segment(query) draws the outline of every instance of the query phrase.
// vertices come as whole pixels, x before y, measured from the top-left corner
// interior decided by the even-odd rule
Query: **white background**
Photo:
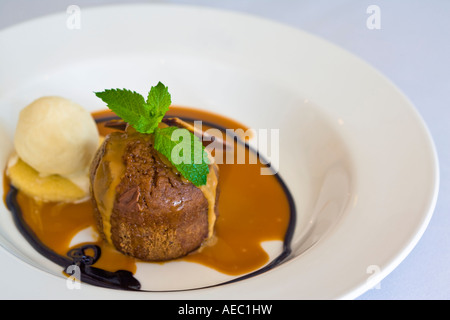
[[[450,187],[450,7],[450,1],[442,0],[307,0],[165,0],[161,1],[133,1],[149,3],[191,4],[243,12],[277,21],[312,33],[344,48],[371,64],[389,78],[408,96],[424,119],[435,141],[440,163],[440,191],[436,208],[430,223],[422,238],[407,258],[389,275],[382,281],[378,289],[371,289],[358,299],[450,299],[450,200],[448,196]],[[0,30],[21,22],[47,14],[66,12],[67,7],[73,3],[82,9],[94,5],[105,5],[132,1],[108,0],[0,0]],[[37,298],[45,280],[36,280],[37,271],[22,265],[0,250],[0,298],[5,299]],[[366,11],[371,4],[380,7],[380,29],[368,29],[366,23],[370,15]],[[7,276],[11,270],[20,271],[31,285],[25,289],[10,287],[12,282]]]

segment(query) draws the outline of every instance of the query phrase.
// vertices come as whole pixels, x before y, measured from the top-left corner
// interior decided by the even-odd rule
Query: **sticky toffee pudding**
[[[210,195],[182,178],[148,147],[153,142],[133,131],[127,132],[104,124],[118,117],[110,110],[92,113],[99,135],[105,139],[92,163],[90,180],[93,185],[99,184],[97,190],[91,193],[91,199],[75,202],[53,202],[38,200],[11,186],[9,178],[5,173],[4,199],[14,216],[18,227],[30,243],[41,253],[65,268],[74,263],[83,266],[84,276],[83,281],[106,287],[135,290],[140,289],[139,282],[133,276],[139,263],[153,263],[148,261],[164,261],[174,259],[198,263],[232,276],[255,274],[267,267],[270,258],[260,244],[265,241],[278,240],[284,242],[284,250],[275,262],[280,263],[290,252],[289,244],[295,219],[295,210],[291,196],[278,174],[270,175],[260,175],[261,168],[267,166],[259,161],[254,164],[210,164],[210,173],[219,176],[216,202],[211,206]],[[233,120],[211,113],[194,109],[171,106],[165,117],[176,117],[191,125],[194,120],[202,120],[204,128],[218,128],[225,136],[225,128],[246,128]],[[128,148],[117,167],[110,166],[108,148]],[[80,231],[90,229],[97,240],[91,243],[72,244],[72,240]],[[241,149],[248,154],[257,154],[244,142],[234,138],[233,150]],[[160,213],[158,218],[162,223],[156,224],[144,216],[153,210]],[[137,170],[147,171],[147,178],[140,181],[133,181]],[[166,238],[147,236],[151,233],[161,235],[157,228],[176,230],[166,233]],[[114,136],[126,135],[126,139],[114,142]],[[119,210],[128,214],[119,216]],[[171,213],[178,214],[169,219]]]

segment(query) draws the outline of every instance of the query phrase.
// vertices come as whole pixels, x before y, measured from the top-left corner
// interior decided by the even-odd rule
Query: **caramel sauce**
[[[67,252],[71,249],[71,241],[75,235],[86,228],[92,227],[94,231],[96,227],[92,205],[90,200],[79,203],[64,203],[42,202],[31,198],[19,191],[16,199],[21,209],[23,218],[25,222],[32,230],[37,238],[47,247],[62,256],[66,256]],[[136,268],[135,259],[124,255],[117,251],[110,245],[106,242],[102,241],[96,233],[93,237],[99,239],[94,244],[98,245],[101,249],[102,253],[100,259],[96,262],[95,266],[101,269],[113,272],[117,270],[127,270],[135,274]]]
[[[261,246],[261,241],[278,240],[283,241],[289,221],[289,204],[283,191],[273,176],[261,176],[259,171],[260,165],[242,165],[224,164],[220,166],[220,184],[221,188],[218,209],[219,215],[216,221],[215,230],[216,241],[213,245],[204,247],[198,252],[188,255],[184,260],[201,263],[224,273],[232,275],[238,275],[252,271],[262,266],[268,261],[269,257]],[[247,166],[255,166],[253,170]]]
[[[201,264],[230,275],[241,275],[258,269],[268,262],[269,256],[261,246],[261,242],[272,240],[284,241],[290,221],[292,208],[285,190],[276,175],[260,175],[260,169],[265,166],[258,161],[256,164],[219,164],[220,194],[218,205],[219,215],[216,220],[214,237],[200,249],[180,259]],[[70,249],[71,239],[82,230],[92,226],[95,233],[96,227],[91,201],[76,203],[43,203],[27,196],[18,191],[17,202],[21,209],[24,221],[44,246],[64,257]],[[101,249],[101,256],[94,266],[108,271],[127,270],[135,274],[137,260],[119,253],[109,244],[101,240],[99,235],[95,234],[96,243]],[[245,126],[235,121],[209,112],[172,106],[168,113],[169,116],[176,116],[186,120],[198,119],[208,123],[205,128],[211,127],[248,130]],[[93,112],[93,117],[98,120],[114,116],[110,111]],[[104,136],[115,130],[105,127],[103,122],[98,121],[99,134]],[[246,148],[247,153],[254,153],[244,145],[235,141],[234,148]],[[4,188],[6,194],[8,188]]]

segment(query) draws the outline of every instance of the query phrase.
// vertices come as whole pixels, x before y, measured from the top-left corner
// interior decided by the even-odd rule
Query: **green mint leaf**
[[[169,92],[167,87],[160,82],[155,86],[153,88],[152,86],[147,98],[147,102],[146,102],[149,107],[150,113],[150,118],[153,120],[151,125],[151,131],[153,132],[161,121],[168,110],[171,104],[171,96]]]
[[[169,109],[171,102],[171,96],[167,88],[160,81],[156,86],[152,87],[148,95],[147,101],[145,101],[143,96],[136,92],[125,89],[111,89],[95,93],[97,97],[101,98],[107,104],[108,108],[117,114],[121,118],[135,128],[139,133],[153,133],[163,118],[165,114]]]
[[[154,133],[155,139],[154,148],[166,157],[184,177],[198,187],[206,184],[209,171],[209,160],[204,147],[198,137],[197,137],[186,129],[182,129],[175,127],[167,127],[162,129],[157,128]]]
[[[149,112],[149,107],[146,103],[143,96],[136,92],[125,89],[108,89],[102,92],[95,92],[96,96],[103,100],[112,111],[135,128],[138,132],[146,132],[148,129],[147,119]]]

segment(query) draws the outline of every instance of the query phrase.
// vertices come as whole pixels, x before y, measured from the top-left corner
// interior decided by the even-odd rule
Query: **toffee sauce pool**
[[[220,194],[218,206],[218,214],[213,241],[200,249],[178,260],[190,261],[204,265],[226,274],[237,276],[243,275],[229,282],[238,281],[264,272],[283,262],[289,255],[296,214],[292,196],[278,174],[270,175],[260,175],[260,169],[265,166],[258,160],[256,164],[219,164]],[[94,235],[99,239],[93,243],[78,244],[74,247],[70,246],[73,237],[82,230],[91,227],[96,230],[91,200],[79,203],[41,203],[27,196],[10,185],[5,175],[5,202],[12,213],[17,227],[34,248],[46,257],[65,268],[75,264],[81,267],[82,274],[81,280],[95,285],[117,289],[140,290],[140,283],[132,276],[136,271],[136,264],[139,260],[122,254],[100,239],[99,234]],[[193,109],[172,106],[167,114],[168,117],[178,117],[188,122],[201,119],[204,130],[215,127],[225,133],[225,128],[248,130],[236,121],[211,113]],[[114,129],[104,127],[105,122],[117,117],[109,110],[93,113],[100,135],[105,136]],[[268,264],[269,256],[261,246],[262,241],[283,240],[283,249],[281,254]],[[234,139],[235,155],[237,148],[244,148],[248,158],[250,153],[258,154],[244,143]]]

